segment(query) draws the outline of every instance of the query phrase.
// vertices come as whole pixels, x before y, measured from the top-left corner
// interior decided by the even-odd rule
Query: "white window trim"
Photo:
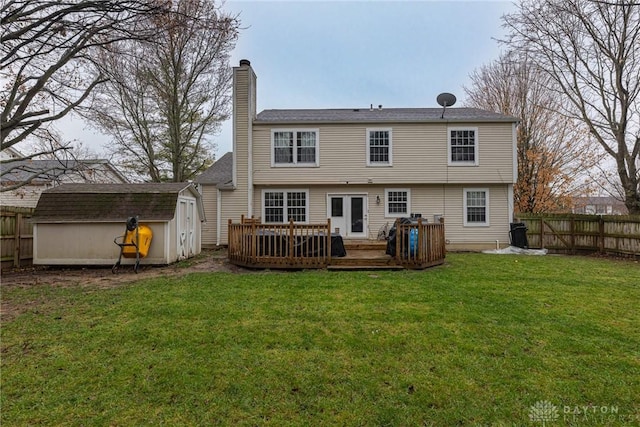
[[[271,167],[319,167],[320,163],[319,154],[320,136],[318,128],[271,128]],[[315,132],[316,136],[315,157],[315,163],[297,163],[297,148],[295,145],[296,139],[294,134],[294,149],[293,153],[294,159],[293,163],[275,163],[275,155],[274,134],[277,132]]]
[[[488,188],[463,188],[463,225],[466,227],[490,227],[490,193]],[[485,196],[486,204],[485,209],[486,221],[481,223],[479,222],[467,222],[467,196],[468,192],[476,192],[481,191],[485,192]]]
[[[391,167],[393,162],[393,141],[392,128],[366,128],[366,144],[365,142],[366,150],[366,165],[369,167]],[[375,131],[387,131],[389,134],[389,162],[370,162],[370,133]]]
[[[411,212],[411,190],[408,188],[385,188],[385,198],[384,202],[385,206],[385,218],[392,218],[409,217]],[[389,213],[389,192],[407,192],[407,213]]]
[[[287,208],[288,210],[286,193],[291,192],[301,192],[305,193],[305,209],[306,213],[305,217],[305,221],[302,222],[298,221],[294,221],[294,223],[299,224],[308,224],[309,222],[310,211],[309,210],[310,203],[309,196],[309,189],[301,189],[289,188],[285,189],[279,188],[269,188],[267,189],[263,189],[261,195],[261,214],[262,222],[266,224],[285,224],[290,223],[286,216]],[[266,222],[265,207],[265,192],[276,192],[285,193],[283,198],[284,202],[283,210],[284,208],[283,223],[271,222]]]
[[[447,127],[447,160],[448,166],[452,166],[456,167],[461,166],[479,166],[479,134],[478,127]],[[451,161],[451,131],[459,131],[461,130],[473,130],[475,133],[474,156],[474,162],[466,161]]]

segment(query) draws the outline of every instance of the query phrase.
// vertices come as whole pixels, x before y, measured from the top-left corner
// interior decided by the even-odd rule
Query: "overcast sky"
[[[514,10],[512,3],[505,1],[313,1],[252,1],[228,0],[225,7],[230,12],[239,14],[243,28],[230,64],[237,67],[240,59],[249,59],[257,77],[257,110],[284,108],[355,108],[381,104],[385,107],[435,107],[437,94],[450,91],[458,97],[458,107],[464,100],[463,85],[469,85],[469,74],[476,68],[498,58],[501,48],[496,40],[504,34],[500,17]],[[100,155],[109,142],[108,138],[91,130],[79,119],[68,119],[58,126],[66,139],[77,139]],[[220,135],[214,138],[218,146],[216,158],[231,150],[231,124],[226,122]]]

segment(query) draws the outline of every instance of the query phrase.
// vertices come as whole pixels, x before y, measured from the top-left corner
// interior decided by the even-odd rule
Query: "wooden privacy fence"
[[[545,248],[556,251],[573,253],[584,251],[639,256],[640,252],[640,216],[613,216],[566,214],[520,214],[516,216],[528,227],[527,235],[530,248]]]
[[[5,207],[0,207],[0,242],[1,268],[19,267],[30,263],[33,257],[33,226],[30,219],[34,210],[33,208]]]

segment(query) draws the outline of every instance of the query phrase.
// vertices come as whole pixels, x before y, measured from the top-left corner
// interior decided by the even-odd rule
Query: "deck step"
[[[386,249],[387,243],[386,241],[353,241],[345,240],[344,245],[347,252],[350,250],[380,250],[384,251]]]
[[[328,265],[326,270],[333,271],[347,271],[370,270],[403,270],[405,267],[398,265],[366,265],[368,266],[362,265]]]

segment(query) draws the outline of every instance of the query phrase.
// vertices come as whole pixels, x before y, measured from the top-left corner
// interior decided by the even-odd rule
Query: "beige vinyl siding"
[[[493,183],[511,183],[513,179],[513,166],[512,123],[468,123],[469,127],[478,127],[479,151],[479,166],[448,166],[447,143],[447,122],[431,124],[407,123],[385,124],[385,128],[392,128],[392,149],[393,165],[389,167],[367,167],[366,130],[371,124],[344,124],[314,125],[309,127],[319,130],[319,167],[293,167],[287,168],[271,167],[271,128],[284,126],[253,125],[253,164],[255,185],[286,185],[292,183],[313,185],[366,184],[407,184],[480,182]],[[456,127],[467,126],[456,122]],[[297,129],[305,127],[296,124]]]
[[[247,202],[246,191],[243,192],[237,191],[222,191],[221,194],[220,237],[221,240],[220,245],[228,245],[228,223],[229,219],[236,223],[240,221],[242,215],[247,216]],[[256,199],[254,197],[254,204]],[[259,216],[259,212],[258,214],[254,216]]]
[[[468,127],[478,127],[478,166],[449,166],[447,172],[447,183],[513,183],[513,164],[512,123],[495,123],[493,124],[472,124]],[[455,124],[456,129],[467,126]]]
[[[250,109],[249,102],[249,75],[251,71],[249,68],[236,68],[234,76],[234,150],[235,182],[236,190],[246,191],[248,183],[248,158],[249,120]]]
[[[217,234],[217,189],[216,185],[206,184],[201,185],[203,205],[206,221],[202,225],[202,234],[201,238],[203,247],[211,247],[216,246]]]
[[[113,265],[117,260],[121,249],[114,242],[115,237],[125,235],[125,223],[39,223],[34,225],[34,264],[59,265]],[[166,234],[167,227],[165,222],[148,222],[142,221],[141,224],[149,226],[153,233],[148,255],[140,260],[141,265],[158,264],[167,264],[173,260],[165,254],[166,239],[176,241]],[[135,263],[135,258],[122,258],[122,264],[129,265]],[[174,224],[171,232],[175,234],[175,224]]]
[[[452,185],[446,187],[443,213],[445,214],[446,237],[452,249],[478,249],[495,248],[497,239],[502,247],[509,244],[509,220],[510,216],[508,194],[508,186],[504,185]],[[489,189],[489,226],[464,226],[464,189]]]
[[[425,221],[434,222],[434,215],[444,215],[446,235],[450,249],[478,249],[495,248],[497,239],[502,246],[508,245],[509,216],[508,185],[481,185],[475,186],[438,184],[440,185],[406,185],[402,187],[411,190],[411,213],[420,213]],[[254,212],[262,212],[262,189],[267,188],[271,190],[283,189],[292,190],[309,190],[309,223],[325,223],[328,217],[327,204],[327,194],[367,194],[368,208],[367,239],[376,239],[379,231],[383,226],[391,227],[396,218],[385,217],[385,189],[393,188],[385,185],[340,185],[336,186],[313,186],[303,187],[282,186],[257,187],[254,191]],[[490,225],[485,227],[464,227],[464,192],[465,188],[481,188],[488,189],[490,194],[489,207]],[[377,195],[381,200],[380,205],[376,204]]]
[[[18,189],[4,192],[0,192],[0,205],[5,206],[22,207],[35,208],[42,192],[51,186],[39,185],[26,185]]]

